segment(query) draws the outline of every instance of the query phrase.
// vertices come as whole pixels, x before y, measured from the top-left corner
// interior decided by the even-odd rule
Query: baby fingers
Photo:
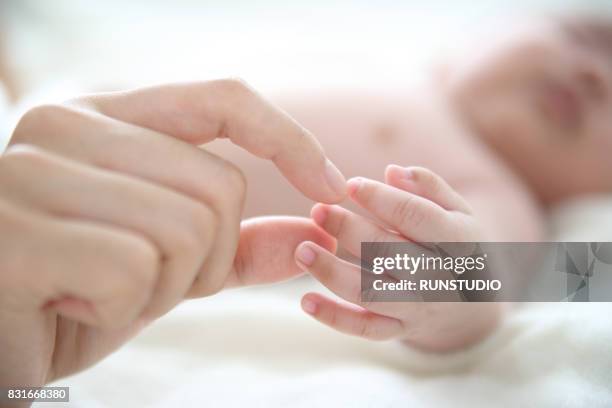
[[[400,233],[408,239],[419,242],[429,242],[440,241],[440,237],[453,236],[454,230],[450,213],[438,204],[423,197],[377,181],[363,178],[355,178],[348,181],[350,196],[355,202],[368,211],[379,221]]]
[[[471,212],[470,207],[463,197],[459,194],[441,177],[427,168],[419,167],[403,167],[395,165],[390,165],[386,168],[385,175],[385,180],[390,185],[420,196],[429,200],[448,210],[467,213]]]
[[[322,204],[316,204],[311,211],[311,216],[315,222],[329,234],[338,240],[338,244],[347,250],[348,252],[357,257],[361,257],[361,242],[405,242],[404,238],[382,227],[362,216],[354,213],[339,206],[335,206]]]
[[[302,309],[320,322],[334,329],[346,334],[353,335],[372,340],[385,340],[400,336],[403,331],[403,325],[401,321],[397,319],[377,314],[355,305],[338,302],[316,293],[308,293],[302,299]]]
[[[311,273],[313,277],[337,295],[349,302],[360,306],[374,312],[390,316],[402,316],[402,311],[397,302],[383,302],[373,301],[375,293],[362,293],[361,284],[361,271],[360,267],[337,257],[325,249],[312,242],[307,241],[302,243],[297,247],[295,255],[297,264],[303,269]],[[393,279],[387,276],[380,275],[383,280],[389,281]]]

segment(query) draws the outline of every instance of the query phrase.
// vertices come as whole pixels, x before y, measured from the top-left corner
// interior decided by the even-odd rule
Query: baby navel
[[[378,146],[386,146],[393,145],[399,137],[397,127],[387,123],[383,123],[374,128],[371,136],[371,140]]]

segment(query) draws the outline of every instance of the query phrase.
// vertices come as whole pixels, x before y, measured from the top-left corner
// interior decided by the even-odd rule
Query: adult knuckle
[[[227,186],[230,193],[234,200],[241,201],[243,200],[246,194],[247,184],[247,180],[245,175],[241,169],[231,163],[227,163],[224,167],[223,176],[223,183]]]
[[[228,161],[221,159],[218,163],[214,174],[212,186],[204,187],[201,194],[202,199],[206,201],[218,214],[228,213],[236,213],[241,211],[246,198],[247,182],[247,178],[240,168]]]
[[[161,268],[161,257],[158,251],[154,245],[143,238],[135,237],[129,239],[126,251],[124,251],[123,267],[126,269],[125,274],[131,281],[134,287],[140,291],[147,288],[152,289]]]
[[[48,165],[50,160],[49,155],[42,150],[30,144],[14,144],[9,146],[0,158],[0,167],[5,171],[12,171],[10,170],[18,171],[26,167],[40,167]]]
[[[215,83],[221,91],[230,96],[238,98],[243,98],[248,97],[253,95],[254,93],[252,89],[244,79],[237,77],[229,77],[231,78],[226,78],[215,81]]]
[[[189,217],[191,229],[187,242],[191,249],[199,252],[204,250],[209,247],[213,240],[214,234],[218,227],[218,219],[214,212],[204,205],[198,204],[199,205],[194,205],[190,212],[190,217]]]
[[[195,268],[201,265],[206,254],[209,250],[213,243],[215,234],[218,228],[218,218],[216,214],[206,206],[199,204],[195,204],[187,208],[182,209],[184,212],[183,222],[172,225],[172,239],[171,247],[167,248],[169,252],[168,256],[178,259],[180,258],[182,264],[189,268]]]
[[[177,226],[172,233],[172,246],[168,250],[167,256],[177,259],[181,259],[183,263],[188,264],[194,263],[196,258],[198,258],[201,251],[200,244],[200,238],[198,234],[200,229],[199,227],[194,227],[193,224],[189,226]]]
[[[57,111],[61,109],[60,105],[52,104],[42,104],[34,107],[28,110],[21,118],[18,124],[22,126],[27,126],[32,124],[36,125],[41,124],[46,124],[49,120],[53,118]]]
[[[8,147],[4,154],[0,155],[0,191],[3,191],[6,197],[15,199],[19,201],[23,200],[19,192],[23,190],[23,185],[33,178],[41,177],[43,175],[49,177],[56,173],[57,163],[54,156],[35,146],[24,144],[16,144]],[[50,182],[54,181],[52,176]]]
[[[44,104],[32,108],[25,113],[18,122],[11,138],[11,143],[35,142],[38,138],[47,136],[51,129],[64,122],[66,115],[70,114],[69,108],[65,106],[57,104]]]

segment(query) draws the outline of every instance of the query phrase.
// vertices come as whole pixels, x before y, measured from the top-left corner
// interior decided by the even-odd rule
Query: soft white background
[[[22,80],[22,86],[28,96],[10,120],[3,120],[0,137],[6,139],[19,113],[32,104],[70,96],[77,92],[114,89],[160,82],[237,76],[245,79],[263,92],[285,89],[375,85],[388,86],[411,80],[438,56],[459,48],[462,43],[490,35],[506,23],[553,11],[576,10],[612,10],[610,0],[542,0],[520,1],[490,0],[456,1],[322,1],[287,2],[275,0],[252,1],[140,0],[131,1],[29,0],[1,0],[0,5],[0,23],[8,41],[8,55]],[[468,48],[462,51],[470,57]]]
[[[315,0],[306,2],[260,1],[129,1],[109,0],[102,2],[71,0],[4,0],[3,27],[9,31],[10,53],[31,89],[62,80],[92,82],[104,87],[127,84],[138,85],[152,82],[235,75],[245,78],[259,88],[286,86],[291,87],[346,84],[353,85],[383,77],[388,81],[402,80],[414,67],[441,50],[452,48],[470,34],[522,16],[569,9],[612,10],[610,0],[543,0],[521,1],[485,0],[461,1],[329,1]]]

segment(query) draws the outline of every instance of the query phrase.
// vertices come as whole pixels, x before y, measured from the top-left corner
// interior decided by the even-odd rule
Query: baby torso
[[[329,156],[347,178],[358,176],[384,181],[384,168],[389,164],[427,167],[440,175],[453,187],[460,192],[475,186],[503,187],[512,191],[515,201],[512,208],[520,209],[534,206],[527,189],[505,165],[457,118],[439,95],[416,91],[370,92],[366,91],[305,93],[288,95],[273,100],[316,136]],[[248,179],[248,190],[244,217],[279,214],[308,216],[313,203],[298,192],[282,177],[272,164],[253,157],[221,141],[205,147],[240,166]],[[351,209],[357,209],[347,200],[343,205]]]

